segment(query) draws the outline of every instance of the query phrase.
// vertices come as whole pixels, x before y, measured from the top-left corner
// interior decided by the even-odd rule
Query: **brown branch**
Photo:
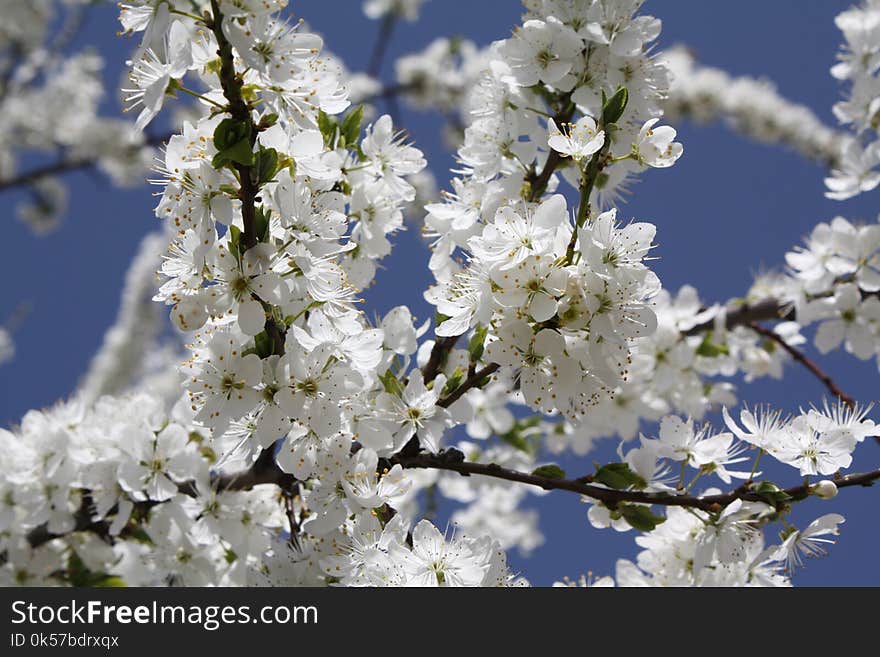
[[[381,72],[382,64],[390,42],[397,21],[397,17],[396,13],[392,11],[385,16],[382,21],[373,50],[370,57],[367,73],[371,78],[377,78]]]
[[[472,388],[478,387],[483,380],[497,371],[501,367],[495,363],[491,363],[470,375],[461,384],[445,397],[437,401],[437,405],[446,408],[450,406]]]
[[[384,100],[411,92],[417,91],[423,86],[416,82],[409,82],[407,83],[398,83],[386,85],[377,91],[369,94],[359,99],[353,99],[356,103],[366,104],[385,99]]]
[[[545,192],[551,177],[563,159],[558,152],[550,148],[548,155],[543,168],[540,172],[533,171],[526,176],[526,180],[530,185],[530,189],[527,201],[537,202]],[[575,106],[570,99],[570,95],[567,95],[563,100],[565,108],[553,117],[554,121],[559,125],[570,123],[575,111]]]
[[[449,353],[454,347],[461,335],[438,338],[432,348],[429,358],[422,371],[424,382],[427,383],[434,380],[442,368],[444,362]]]
[[[508,469],[493,463],[484,464],[464,461],[464,456],[459,450],[451,449],[436,455],[426,454],[393,457],[390,462],[406,468],[435,469],[457,472],[463,476],[479,475],[537,486],[545,490],[565,490],[595,499],[612,508],[620,503],[632,503],[695,508],[710,512],[717,512],[736,500],[767,502],[765,498],[751,490],[749,483],[727,493],[702,497],[661,492],[647,492],[609,489],[591,484],[593,478],[588,476],[577,479],[556,479]],[[870,486],[880,478],[880,469],[869,472],[837,477],[833,480],[838,488],[857,486]],[[783,491],[793,500],[804,499],[809,493],[809,485],[802,484]]]
[[[850,409],[854,409],[856,405],[854,399],[848,395],[834,382],[832,378],[813,361],[800,351],[790,345],[778,334],[774,331],[762,326],[756,322],[749,322],[749,328],[783,348],[793,359],[801,364],[817,378],[827,389]]]
[[[4,180],[0,180],[0,191],[32,184],[46,177],[75,171],[92,169],[96,166],[99,158],[93,157],[77,158],[67,160],[62,160],[38,167]],[[149,146],[157,146],[166,142],[174,133],[148,136],[142,144],[133,145],[132,148],[141,148]]]
[[[220,10],[218,0],[211,0],[212,18],[205,18],[206,24],[212,31],[218,44],[217,53],[221,63],[220,70],[218,75],[223,93],[228,105],[228,111],[232,118],[249,127],[250,145],[253,150],[259,130],[253,119],[251,109],[242,96],[243,80],[235,71],[233,49],[222,28],[223,16]],[[243,228],[240,239],[245,251],[255,246],[259,240],[256,231],[256,200],[259,194],[259,186],[252,176],[251,166],[234,163],[240,186],[238,198],[240,199]],[[275,321],[269,305],[264,303],[264,307],[267,311],[265,325],[265,330],[273,345],[273,354],[284,355],[286,330]],[[258,295],[252,294],[254,298],[262,302]]]
[[[243,80],[236,74],[232,47],[222,28],[223,16],[219,7],[219,0],[211,0],[212,17],[207,25],[212,31],[218,44],[217,53],[221,63],[219,77],[224,96],[228,104],[228,110],[233,119],[249,126],[251,148],[255,143],[258,131],[249,108],[242,95]],[[244,229],[241,235],[241,239],[246,251],[257,244],[256,226],[255,201],[259,191],[252,178],[250,166],[236,163],[235,168],[239,177],[242,220]]]
[[[299,483],[294,476],[281,470],[274,457],[275,444],[263,450],[250,468],[241,472],[214,476],[211,480],[211,488],[217,492],[238,491],[247,491],[258,485],[273,484],[285,491],[293,491]],[[112,538],[109,533],[110,524],[104,519],[95,519],[94,509],[89,492],[83,493],[83,503],[75,515],[75,524],[70,533],[81,531],[91,531],[108,540]],[[50,532],[47,525],[43,524],[30,531],[27,536],[29,544],[34,548],[54,539],[67,535],[67,533],[57,534]],[[178,483],[178,491],[182,494],[195,498],[199,496],[199,489],[193,480]],[[148,501],[135,502],[135,510],[144,512],[164,502]]]
[[[744,304],[733,310],[728,312],[725,319],[725,328],[731,329],[737,326],[747,326],[754,322],[761,321],[789,321],[795,318],[794,308],[775,299],[771,298],[751,304]],[[691,336],[715,329],[715,322],[713,318],[684,331],[684,335]]]

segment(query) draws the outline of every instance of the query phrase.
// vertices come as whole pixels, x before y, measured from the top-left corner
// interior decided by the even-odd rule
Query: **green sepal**
[[[271,216],[271,211],[260,206],[255,209],[255,220],[254,224],[255,232],[258,241],[266,241],[268,236]]]
[[[266,359],[274,353],[274,346],[272,340],[268,335],[265,330],[254,336],[255,352],[261,359]]]
[[[766,480],[759,483],[752,491],[768,503],[773,506],[791,500],[791,496],[777,485],[774,483]]]
[[[449,377],[444,388],[443,393],[444,395],[449,394],[459,387],[464,379],[464,373],[460,367],[457,367],[453,373]]]

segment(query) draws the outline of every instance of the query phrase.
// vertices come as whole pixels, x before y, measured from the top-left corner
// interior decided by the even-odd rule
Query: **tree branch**
[[[458,340],[462,336],[450,336],[437,339],[431,351],[429,358],[422,371],[424,382],[427,383],[434,380],[442,368],[443,363],[448,354],[454,347]]]
[[[371,78],[377,78],[381,72],[382,64],[386,53],[397,21],[397,14],[393,11],[386,14],[382,21],[373,50],[370,57],[367,73]]]
[[[828,390],[842,402],[851,409],[854,409],[856,405],[854,399],[848,395],[836,385],[832,378],[825,372],[813,361],[804,354],[790,345],[778,334],[774,331],[764,327],[755,322],[750,322],[749,327],[754,331],[777,344],[781,347],[796,361],[800,363],[816,377],[821,382],[825,385]]]
[[[263,450],[250,468],[241,472],[214,476],[211,480],[211,488],[217,492],[238,491],[247,491],[258,485],[273,484],[277,486],[283,491],[293,491],[298,484],[296,477],[281,470],[274,457],[275,444]],[[112,538],[109,533],[110,523],[103,519],[95,519],[90,495],[87,491],[83,496],[83,503],[75,515],[75,527],[70,533],[81,531],[91,531],[107,539]],[[43,524],[30,531],[27,536],[29,544],[34,548],[54,539],[62,537],[67,533],[56,534],[49,531],[47,525]],[[178,483],[178,492],[194,498],[199,496],[199,489],[193,480]],[[162,502],[148,501],[135,503],[135,510],[146,511]]]
[[[222,28],[223,16],[220,10],[218,0],[211,0],[212,17],[206,23],[213,33],[218,44],[218,54],[221,63],[219,77],[224,96],[228,104],[228,110],[233,119],[249,127],[250,147],[254,148],[259,130],[253,119],[251,109],[242,96],[243,80],[235,71],[232,47]],[[259,241],[256,231],[256,200],[259,194],[259,187],[252,177],[251,166],[235,163],[234,166],[239,178],[242,221],[244,230],[241,234],[241,243],[246,251],[255,246]],[[264,303],[266,312],[265,330],[273,345],[273,353],[283,356],[285,344],[285,330],[277,324],[271,313],[271,307]],[[262,302],[256,294],[251,296]]]
[[[456,388],[444,398],[438,400],[437,405],[446,408],[450,406],[472,388],[477,387],[486,377],[490,376],[497,371],[500,367],[497,363],[491,363],[472,374]]]
[[[220,10],[218,0],[211,0],[212,18],[209,23],[209,27],[212,31],[218,44],[218,54],[221,63],[219,77],[224,96],[228,104],[228,110],[233,119],[249,126],[250,143],[253,148],[258,132],[249,108],[242,96],[243,80],[236,74],[232,47],[222,28],[223,16]],[[239,176],[241,209],[244,230],[240,236],[246,251],[257,244],[255,210],[255,200],[259,191],[252,179],[250,166],[235,163],[235,168]]]
[[[595,499],[612,508],[620,503],[634,503],[695,508],[710,512],[717,512],[736,500],[763,502],[768,500],[751,490],[749,483],[727,493],[700,497],[668,493],[618,490],[592,485],[592,477],[588,476],[577,479],[556,479],[508,469],[493,463],[484,464],[464,461],[464,456],[459,450],[451,449],[437,454],[398,455],[391,459],[391,464],[399,464],[405,468],[435,469],[457,472],[463,476],[479,475],[537,486],[545,490],[565,490]],[[857,486],[870,486],[880,478],[880,468],[869,472],[836,477],[834,481],[838,488]],[[783,491],[794,500],[803,499],[809,494],[809,485],[802,484]]]
[[[62,160],[38,167],[4,180],[0,180],[0,192],[17,187],[29,185],[49,176],[94,168],[97,164],[99,158],[95,157],[77,158],[69,160]],[[142,144],[132,146],[134,148],[142,148],[148,146],[157,146],[166,142],[175,133],[164,133],[166,134],[148,136]]]
[[[726,314],[725,325],[728,330],[738,326],[747,326],[754,322],[761,321],[787,321],[794,320],[795,316],[794,309],[787,304],[782,303],[776,299],[770,298],[751,304],[744,304]],[[714,318],[686,330],[683,335],[690,336],[697,335],[713,329],[715,325]]]
[[[545,192],[550,179],[562,160],[560,153],[550,148],[543,168],[540,173],[533,171],[526,176],[526,180],[530,185],[530,189],[527,201],[537,202]],[[557,125],[570,123],[575,111],[575,104],[571,102],[569,93],[563,100],[565,105],[563,110],[557,113],[553,118]]]

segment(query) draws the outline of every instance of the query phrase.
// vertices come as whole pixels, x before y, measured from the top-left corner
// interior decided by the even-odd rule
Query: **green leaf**
[[[261,147],[257,153],[254,159],[255,182],[258,187],[263,185],[273,179],[278,170],[279,157],[277,151],[273,148],[265,148]]]
[[[560,466],[553,464],[547,464],[539,467],[532,471],[532,475],[551,479],[565,479],[566,475],[565,471]]]
[[[222,155],[227,161],[231,161],[246,166],[251,166],[254,162],[254,153],[249,139],[245,138],[235,144],[218,155]]]
[[[221,121],[215,129],[213,137],[215,147],[218,151],[222,151],[232,147],[244,139],[249,139],[250,135],[250,126],[248,123],[239,121],[231,118],[228,118]]]
[[[400,396],[403,392],[403,387],[393,372],[389,369],[385,373],[379,377],[386,392]]]
[[[451,317],[443,314],[439,312],[435,312],[434,320],[435,322],[435,327],[441,325],[445,321],[451,318]]]
[[[96,580],[92,585],[96,587],[113,588],[120,588],[127,587],[127,585],[121,577],[112,575],[105,575],[101,578]]]
[[[528,454],[534,454],[537,448],[537,442],[534,437],[529,431],[540,424],[541,416],[533,416],[521,420],[517,420],[513,427],[507,433],[498,436],[502,441]]]
[[[647,532],[653,531],[657,525],[665,522],[666,518],[652,513],[650,507],[639,505],[619,504],[617,508],[622,517],[626,520],[631,527],[640,531]]]
[[[628,464],[620,462],[607,464],[599,468],[593,478],[595,482],[601,483],[610,488],[620,490],[632,487],[638,489],[643,489],[648,485],[643,477],[632,471]]]
[[[263,331],[254,337],[256,354],[263,360],[273,354],[274,350],[274,347],[271,339],[265,331]]]
[[[242,232],[236,226],[232,225],[229,228],[230,239],[229,240],[229,250],[238,261],[241,253],[240,249],[241,247],[240,237]]]
[[[255,227],[255,231],[258,241],[266,241],[268,236],[271,214],[272,213],[261,206],[256,208],[254,225]]]
[[[468,342],[468,354],[469,352],[471,362],[478,362],[482,356],[484,349],[484,344],[488,331],[487,327],[478,324],[473,335]]]
[[[626,108],[628,101],[628,93],[626,87],[620,86],[611,98],[603,99],[602,120],[604,125],[616,123],[622,116]]]
[[[218,152],[212,160],[212,166],[220,168],[231,162],[247,166],[253,165],[254,157],[251,141],[251,127],[249,123],[227,118],[219,123],[214,132],[214,145]]]
[[[68,565],[66,577],[67,581],[73,586],[82,587],[123,587],[127,585],[120,577],[101,572],[90,571],[75,551],[71,553],[68,560]]]
[[[326,145],[333,147],[336,137],[336,132],[338,124],[336,119],[326,114],[323,110],[319,110],[318,119],[318,126]]]
[[[347,145],[354,144],[358,141],[360,134],[364,113],[364,107],[360,105],[348,114],[344,119],[340,127],[341,136],[343,137]]]
[[[729,355],[729,348],[723,344],[717,344],[712,342],[712,332],[710,331],[705,335],[703,340],[695,353],[699,355],[710,358],[716,358],[723,355]]]
[[[460,367],[457,367],[447,380],[443,393],[445,395],[450,393],[459,387],[459,386],[464,379],[464,373]]]

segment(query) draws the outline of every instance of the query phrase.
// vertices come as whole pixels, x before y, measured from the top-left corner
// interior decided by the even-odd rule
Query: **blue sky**
[[[747,141],[720,125],[698,126],[676,124],[686,152],[673,169],[647,172],[622,210],[622,217],[653,221],[658,227],[655,269],[666,287],[674,291],[687,282],[697,285],[705,301],[722,301],[746,291],[755,272],[782,264],[784,253],[820,222],[837,216],[875,221],[878,192],[841,203],[823,198],[823,169],[783,149]],[[71,192],[70,210],[63,226],[47,238],[34,238],[13,216],[14,193],[6,192],[2,207],[5,251],[0,268],[6,291],[0,299],[0,322],[23,302],[33,309],[16,333],[16,360],[0,367],[0,427],[16,422],[30,408],[47,405],[71,392],[115,315],[124,273],[141,237],[155,226],[151,190],[146,184],[125,191],[110,187],[100,175],[79,173],[67,176]],[[840,39],[832,18],[851,3],[838,0],[742,0],[738,2],[665,2],[647,1],[645,11],[664,19],[660,47],[684,42],[705,64],[774,81],[783,95],[810,107],[824,122],[834,125],[831,108],[841,92],[829,73]],[[526,560],[513,552],[510,562],[538,585],[587,572],[610,574],[617,556],[635,556],[634,534],[592,530],[577,496],[556,492],[536,500],[547,542]],[[794,579],[800,585],[880,585],[880,571],[875,564],[875,490],[845,490],[833,502],[807,501],[794,516],[802,524],[832,510],[848,518],[830,558],[811,562]],[[390,49],[391,57],[422,48],[438,36],[461,35],[482,44],[507,36],[522,12],[518,0],[428,0],[419,22],[398,25]],[[359,0],[291,0],[291,8],[325,36],[327,46],[356,70],[367,58],[379,25],[362,17]],[[429,313],[420,293],[430,281],[424,246],[413,231],[396,239],[397,247],[368,296],[370,310],[381,312],[401,303],[410,303],[423,318]],[[135,43],[118,38],[114,4],[93,10],[75,46],[91,45],[106,56],[105,78],[111,90],[118,85],[124,61]],[[784,382],[767,381],[739,389],[742,401],[767,402],[791,411],[822,399],[825,390],[797,366],[791,366]],[[439,116],[403,109],[402,119],[417,145],[424,150],[440,185],[445,185],[453,159],[439,136]],[[877,364],[834,353],[820,361],[851,395],[865,402],[876,399]],[[856,469],[876,467],[880,446],[865,442],[855,454]],[[569,471],[590,471],[593,454],[584,462],[566,462]],[[105,103],[107,113],[119,112],[119,101],[111,92]],[[797,483],[793,470],[779,470],[781,483]],[[613,458],[614,444],[607,443],[594,458]],[[392,70],[388,57],[384,71],[387,80]]]

